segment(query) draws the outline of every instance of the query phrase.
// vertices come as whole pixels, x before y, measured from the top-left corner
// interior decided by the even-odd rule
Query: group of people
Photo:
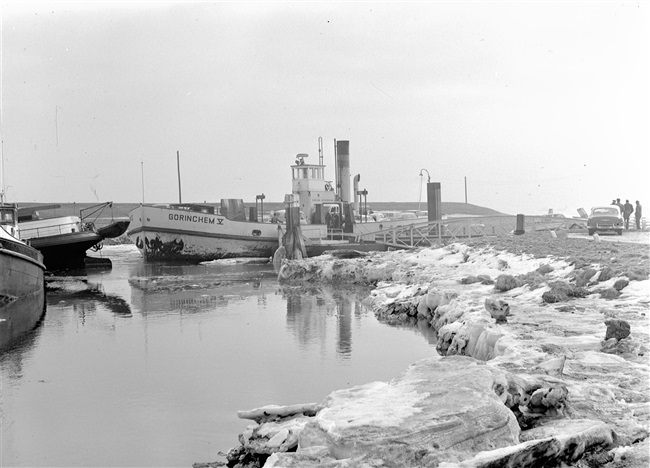
[[[625,229],[628,230],[630,218],[633,212],[635,215],[636,227],[637,231],[641,229],[642,207],[638,199],[635,206],[632,205],[629,200],[625,200],[625,204],[620,203],[622,199],[618,198],[614,200],[613,199],[611,205],[618,206],[623,216]]]

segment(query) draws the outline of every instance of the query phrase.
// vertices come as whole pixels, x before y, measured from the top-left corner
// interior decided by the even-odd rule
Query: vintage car
[[[266,221],[272,223],[286,224],[286,210],[282,209],[283,210],[271,211],[270,214],[271,218]],[[307,220],[306,216],[304,212],[300,211],[300,224],[307,224]]]
[[[601,206],[593,207],[587,221],[587,224],[589,235],[592,235],[597,232],[615,232],[619,235],[622,235],[623,229],[623,219],[619,207],[614,205],[607,205],[605,206]]]

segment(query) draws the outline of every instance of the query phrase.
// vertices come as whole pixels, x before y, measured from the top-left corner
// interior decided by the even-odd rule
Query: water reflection
[[[114,264],[111,271],[48,278],[47,311],[43,326],[10,353],[0,356],[0,378],[3,382],[3,443],[0,466],[188,466],[197,460],[218,459],[216,452],[230,449],[247,423],[237,418],[237,410],[270,404],[290,404],[306,401],[320,401],[332,391],[377,380],[394,379],[408,364],[436,352],[415,328],[387,326],[377,322],[372,311],[361,304],[369,292],[363,288],[321,285],[292,287],[278,284],[272,265],[230,264],[178,265],[144,264],[137,250],[119,247],[109,250]]]
[[[26,333],[20,340],[10,347],[3,349],[0,353],[0,367],[2,370],[2,375],[12,380],[20,380],[23,376],[23,369],[24,361],[29,358],[30,354],[36,345],[42,330],[42,321],[36,325],[34,329]]]
[[[329,320],[334,316],[336,325],[335,329],[336,337],[335,342],[337,356],[350,358],[352,351],[352,338],[353,316],[358,319],[369,311],[361,304],[362,299],[368,295],[368,288],[324,285],[316,286],[312,285],[302,286],[283,286],[278,289],[287,303],[287,326],[295,335],[301,345],[308,346],[321,342],[326,342]]]
[[[127,317],[132,315],[131,308],[128,302],[118,295],[112,294],[106,292],[102,283],[89,281],[88,279],[81,277],[50,277],[46,283],[46,301],[49,308],[63,304],[61,303],[72,305],[73,309],[77,312],[82,319],[87,312],[96,313],[98,303],[116,315]]]

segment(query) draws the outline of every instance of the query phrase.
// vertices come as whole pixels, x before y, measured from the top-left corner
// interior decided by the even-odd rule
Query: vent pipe
[[[360,179],[360,174],[358,174],[354,176],[353,181],[353,192],[354,206],[354,210],[359,214],[360,196],[358,193],[358,186]]]

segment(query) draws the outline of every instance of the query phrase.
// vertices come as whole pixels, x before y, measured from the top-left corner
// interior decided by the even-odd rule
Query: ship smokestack
[[[336,142],[336,148],[337,166],[339,174],[340,192],[341,201],[345,203],[350,203],[350,164],[349,141],[342,140]]]

